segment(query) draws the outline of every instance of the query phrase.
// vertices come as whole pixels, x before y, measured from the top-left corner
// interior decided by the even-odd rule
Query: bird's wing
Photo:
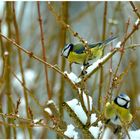
[[[75,46],[74,44],[73,50],[71,50],[78,54],[82,54],[85,50],[85,46],[84,48],[83,44],[76,44]],[[100,42],[93,44],[89,44],[88,46],[89,48],[93,48],[99,46],[103,45],[102,44],[102,42]]]
[[[85,46],[84,48],[83,44],[78,44],[74,45],[74,46],[72,51],[78,54],[82,54],[85,50]]]
[[[117,36],[113,37],[111,37],[103,41],[102,43],[106,45],[110,43],[114,40],[117,39]]]
[[[98,46],[99,48],[103,43],[102,42],[98,42],[94,44],[90,44],[89,46],[90,48],[94,48]]]
[[[103,46],[106,45],[118,37],[111,37],[107,39],[107,40],[95,43],[96,44],[91,44],[87,45],[90,46],[88,47],[92,49],[93,48],[98,47],[102,47],[103,44]],[[75,44],[72,51],[73,51],[78,54],[82,54],[85,50],[85,46],[84,48],[83,44]]]
[[[114,40],[118,38],[116,37],[111,37],[103,41],[99,42],[98,42],[94,44],[89,45],[90,48],[93,48],[97,46],[99,47],[103,45],[104,47],[104,45],[108,45],[110,43]]]

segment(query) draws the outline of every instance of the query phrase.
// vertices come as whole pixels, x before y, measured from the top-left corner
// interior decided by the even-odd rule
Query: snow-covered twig
[[[67,130],[63,133],[70,138],[78,139],[78,131],[77,133],[74,129],[76,128],[71,124],[67,126]]]
[[[84,78],[82,80],[86,81],[89,77],[90,79],[90,76],[94,74],[101,66],[102,65],[104,64],[117,52],[118,48],[116,48],[111,52],[107,53],[105,56],[100,59],[99,59],[86,69],[86,74]]]
[[[83,137],[86,138],[94,138],[90,132],[86,127],[84,124],[86,124],[87,120],[87,118],[86,114],[82,108],[81,104],[79,103],[77,99],[74,99],[66,103],[64,103],[64,107],[65,107],[67,111],[70,115],[73,120],[78,128],[81,129],[82,133],[83,133]]]

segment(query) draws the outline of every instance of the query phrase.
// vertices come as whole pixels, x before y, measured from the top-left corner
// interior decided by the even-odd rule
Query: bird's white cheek
[[[131,107],[130,106],[130,102],[127,103],[127,108]]]
[[[120,98],[118,98],[117,101],[118,105],[124,106],[126,103],[126,101]]]

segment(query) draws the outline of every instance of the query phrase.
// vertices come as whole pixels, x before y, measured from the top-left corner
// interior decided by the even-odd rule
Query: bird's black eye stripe
[[[64,49],[64,51],[68,49],[69,47],[71,51],[71,48],[72,50],[73,44],[68,44]]]
[[[117,97],[127,102],[130,102],[130,99],[129,101],[124,98],[120,97]]]
[[[127,105],[130,101],[129,101],[124,98],[118,97],[116,99],[115,97],[114,103],[121,107],[126,108],[124,109],[128,109]],[[126,103],[125,105],[122,105],[118,104],[117,99],[118,98],[119,98],[127,102]]]
[[[69,47],[69,45],[67,45],[64,49],[64,51],[68,49]]]

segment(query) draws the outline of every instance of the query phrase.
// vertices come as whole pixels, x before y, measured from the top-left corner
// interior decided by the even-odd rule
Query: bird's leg
[[[88,62],[87,63],[83,63],[83,67],[84,67],[80,75],[84,75],[87,74],[86,70],[90,65]]]
[[[84,68],[88,68],[90,65],[88,61],[87,63],[85,63],[83,64]]]
[[[105,124],[108,124],[110,121],[110,119],[107,119],[105,122]]]
[[[72,70],[72,63],[69,63],[69,69],[71,73]]]
[[[114,133],[115,134],[120,132],[121,128],[120,126],[117,126],[117,128],[115,128]]]

